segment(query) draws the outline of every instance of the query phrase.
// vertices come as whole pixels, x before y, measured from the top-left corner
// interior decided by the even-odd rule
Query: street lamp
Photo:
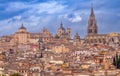
[[[40,58],[43,58],[42,52],[43,48],[42,46],[43,42],[42,38],[39,38],[38,42],[39,44],[39,52],[41,49],[41,54]]]

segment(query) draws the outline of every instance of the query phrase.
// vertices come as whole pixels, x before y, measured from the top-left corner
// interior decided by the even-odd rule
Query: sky
[[[119,6],[120,0],[0,0],[0,36],[8,35],[10,34],[14,34],[22,24],[26,27],[28,32],[41,32],[43,27],[46,27],[51,33],[55,35],[60,24],[62,22],[64,27],[66,28],[69,27],[72,29],[72,36],[74,36],[77,31],[82,39],[83,38],[86,36],[87,27],[91,9],[91,2],[93,5],[94,11],[98,27],[98,33],[101,34],[106,34],[112,32],[116,32],[120,33],[120,29],[119,31],[120,25],[120,4]]]

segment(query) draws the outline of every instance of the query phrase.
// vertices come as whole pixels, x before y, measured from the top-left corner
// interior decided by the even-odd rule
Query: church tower
[[[97,24],[94,13],[93,6],[91,4],[91,12],[90,17],[88,22],[87,35],[96,35],[98,33],[98,29]]]
[[[64,29],[63,25],[61,21],[60,27],[58,29],[57,35],[60,36],[65,33],[65,27]]]
[[[81,41],[80,37],[78,33],[76,33],[76,35],[74,37],[74,41],[73,45],[78,46],[80,45]]]

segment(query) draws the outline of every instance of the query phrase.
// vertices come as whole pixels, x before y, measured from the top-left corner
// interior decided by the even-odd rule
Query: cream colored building
[[[6,36],[4,36],[0,37],[0,50],[9,50],[10,48],[15,49],[19,48],[21,45],[26,45],[24,46],[29,45],[38,45],[38,41],[40,37],[42,39],[44,43],[49,42],[51,42],[53,39],[53,37],[51,33],[44,27],[41,33],[31,33],[26,31],[28,30],[24,27],[23,23],[20,28],[19,27],[18,31],[13,34]]]
[[[69,51],[69,47],[68,49],[65,45],[61,44],[62,45],[57,45],[53,47],[52,48],[53,52],[58,53],[64,53]]]

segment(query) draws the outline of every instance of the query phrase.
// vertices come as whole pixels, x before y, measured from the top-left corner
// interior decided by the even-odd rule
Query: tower
[[[20,28],[18,30],[15,35],[15,39],[19,42],[16,43],[21,44],[27,44],[27,42],[30,36],[28,32],[27,33],[27,29],[24,27],[23,23]]]
[[[64,29],[63,25],[61,21],[60,27],[58,29],[57,35],[60,36],[65,33],[65,27]]]
[[[48,36],[52,34],[46,29],[48,28],[44,27],[43,28],[42,32],[45,36],[46,35]]]
[[[87,35],[96,35],[98,33],[98,29],[97,24],[94,13],[93,6],[91,4],[91,12],[90,17],[88,22]]]
[[[74,37],[74,41],[76,42],[80,42],[80,37],[78,33],[76,33],[76,35]]]
[[[66,32],[68,35],[70,39],[71,36],[71,28],[67,28]]]
[[[80,45],[81,40],[79,34],[77,32],[76,35],[74,37],[74,44],[75,46]]]

